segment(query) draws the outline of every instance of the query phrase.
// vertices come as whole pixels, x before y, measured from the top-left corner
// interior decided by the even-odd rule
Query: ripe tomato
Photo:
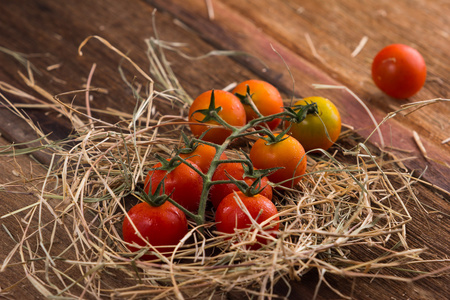
[[[406,45],[400,44],[392,44],[382,49],[375,57],[372,64],[372,77],[376,85],[384,92],[390,96],[401,99],[410,97],[417,93],[422,87],[424,85],[426,77],[426,65],[424,59],[418,51]]]
[[[249,186],[252,185],[255,180],[254,178],[247,177],[243,179],[244,173],[244,169],[241,163],[221,163],[217,168],[212,178],[213,181],[225,180],[229,180],[227,174],[236,180],[244,180]],[[228,195],[234,191],[239,191],[239,188],[235,184],[231,183],[226,183],[222,184],[216,184],[211,186],[209,196],[211,201],[213,205],[216,209],[221,201]],[[261,184],[257,185],[257,189],[266,187],[259,193],[264,196],[270,200],[272,199],[272,187],[268,183],[268,178],[264,176],[261,180]]]
[[[141,246],[146,246],[145,240],[160,251],[160,252],[170,254],[181,239],[185,236],[188,231],[188,224],[185,214],[171,203],[167,201],[160,206],[155,207],[145,202],[140,203],[134,206],[129,210],[128,215],[124,220],[122,226],[122,232],[124,241],[131,244],[135,243]],[[156,259],[157,257],[153,255],[144,255],[141,259],[148,260]],[[127,244],[127,247],[133,252],[140,249]],[[137,234],[132,224],[134,224],[137,230],[141,234],[142,238]],[[159,246],[173,246],[171,247],[157,247]]]
[[[267,82],[259,80],[248,80],[239,84],[233,89],[232,93],[241,95],[245,96],[247,92],[247,85],[249,88],[251,97],[256,107],[263,116],[267,116],[282,112],[284,104],[281,96],[277,88]],[[250,105],[244,105],[245,110],[247,118],[247,122],[258,117],[255,111],[251,107]],[[266,123],[272,131],[274,129],[280,124],[281,120],[277,118],[272,121]]]
[[[295,105],[304,105],[313,102],[317,103],[319,114],[319,116],[310,114],[309,113],[301,123],[292,123],[289,133],[291,135],[301,143],[305,151],[319,148],[326,150],[337,140],[341,131],[341,120],[339,112],[334,104],[328,99],[321,97],[308,97],[296,102]],[[291,123],[286,121],[284,125],[286,129]]]
[[[154,194],[161,181],[164,180],[165,194],[170,195],[171,193],[171,198],[179,204],[188,210],[194,212],[198,209],[201,197],[203,185],[203,179],[197,172],[187,165],[183,163],[179,164],[176,168],[168,172],[164,170],[153,170],[162,166],[162,163],[157,163],[147,174],[144,184],[144,189],[146,193],[149,193],[151,186],[151,193]],[[198,169],[200,168],[191,162],[192,165]],[[160,192],[162,195],[162,188]]]
[[[212,146],[204,144],[199,144],[192,152],[188,153],[181,153],[180,156],[184,159],[188,159],[192,162],[199,166],[203,173],[207,173],[207,172],[216,153],[216,148]],[[219,160],[226,160],[227,158],[226,154],[222,153]]]
[[[300,176],[304,174],[306,170],[307,159],[303,146],[294,137],[286,135],[279,143],[267,144],[267,141],[261,138],[255,142],[250,151],[250,158],[255,168],[264,169],[280,167],[282,168],[267,176],[269,180],[274,183],[281,183],[282,186],[289,187],[293,187],[301,180]],[[275,136],[279,136],[276,133]]]
[[[246,119],[244,107],[238,98],[234,95],[232,93],[220,90],[214,90],[215,108],[222,107],[218,114],[221,118],[229,124],[238,127],[246,124]],[[211,99],[212,91],[207,91],[198,96],[191,105],[189,112],[189,121],[200,123],[199,120],[202,120],[206,117],[201,113],[195,111],[209,108]],[[202,139],[217,144],[222,144],[231,133],[230,129],[220,128],[211,128]],[[190,128],[195,137],[199,137],[204,132],[211,127],[206,124],[215,125],[219,124],[215,121],[210,120],[200,125],[190,124]]]
[[[251,217],[259,224],[273,217],[268,228],[265,226],[265,231],[270,231],[273,236],[277,236],[275,232],[279,230],[279,218],[276,206],[268,199],[260,194],[250,197],[246,196],[241,192],[231,193],[222,200],[217,209],[215,217],[216,227],[219,232],[229,233],[233,233],[235,228],[238,229],[242,229],[250,227],[252,223],[248,215],[244,212],[236,201],[236,193],[244,205],[247,209]],[[268,239],[261,237],[257,237],[257,243],[251,245],[250,249],[255,250],[261,247],[261,244],[268,244]]]

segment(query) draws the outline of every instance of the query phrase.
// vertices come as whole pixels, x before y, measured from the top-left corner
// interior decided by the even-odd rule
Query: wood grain
[[[445,3],[437,1],[434,9],[423,9],[426,5],[424,1],[416,1],[418,6],[413,8],[408,1],[397,1],[394,5],[388,1],[377,2],[373,1],[346,1],[342,4],[319,1],[296,2],[292,1],[222,1],[214,3],[215,19],[211,21],[204,12],[203,2],[192,0],[178,3],[162,0],[147,0],[161,10],[170,12],[205,40],[220,49],[246,51],[267,63],[270,69],[265,69],[258,60],[238,57],[234,58],[258,76],[271,82],[288,95],[292,94],[292,81],[284,63],[279,56],[283,57],[295,81],[295,96],[302,97],[318,94],[332,99],[341,111],[343,122],[352,126],[364,137],[368,137],[375,128],[368,115],[349,93],[333,90],[315,90],[311,84],[328,84],[348,87],[365,101],[379,123],[387,114],[398,109],[401,104],[441,97],[448,97],[448,80],[450,68],[437,62],[448,60],[443,49],[447,48],[449,25],[444,20],[449,7]],[[450,159],[450,145],[440,143],[449,136],[450,127],[446,119],[450,112],[449,102],[434,105],[406,117],[401,115],[381,126],[387,151],[393,151],[398,157],[415,157],[405,163],[412,170],[427,170],[423,177],[446,190],[450,190],[450,182],[445,178],[449,171]],[[428,84],[417,95],[407,101],[392,99],[378,91],[371,80],[370,73],[371,60],[382,47],[395,41],[415,46],[423,53],[428,65]],[[363,36],[368,36],[370,41],[360,54],[352,59],[351,53]],[[412,135],[412,131],[418,132],[430,158],[424,159]],[[304,34],[309,35],[320,57],[313,56]],[[406,35],[407,28],[424,28],[441,28],[432,35],[428,30],[418,30]],[[370,137],[373,143],[380,145],[379,137],[375,134]],[[400,19],[404,22],[398,31],[392,29]],[[418,18],[401,18],[403,11],[405,15],[414,15]],[[403,33],[403,39],[397,38]]]
[[[21,174],[30,172],[30,166],[36,164],[29,157],[25,156],[13,158],[0,156],[0,164],[2,173],[1,184],[10,183],[16,183],[8,188],[3,188],[0,192],[0,197],[2,204],[0,212],[1,216],[11,213],[19,209],[35,202],[36,198],[27,187],[22,185],[25,180],[21,179]],[[0,286],[1,288],[0,295],[17,299],[21,298],[25,299],[29,295],[36,294],[36,291],[28,281],[22,266],[18,255],[14,255],[10,261],[11,267],[6,268],[0,275]],[[2,227],[0,231],[0,255],[2,263],[20,240],[23,232],[23,228],[20,219],[24,217],[27,213],[23,212],[1,220]],[[45,169],[39,169],[35,166],[34,170],[36,175],[45,175]],[[0,137],[0,146],[6,146],[11,144]]]
[[[118,74],[120,58],[96,41],[92,41],[83,49],[84,55],[78,57],[77,48],[88,35],[99,34],[126,53],[140,66],[147,66],[144,39],[154,35],[151,18],[155,6],[157,30],[163,40],[188,43],[183,50],[196,57],[215,49],[243,50],[257,57],[214,57],[197,61],[184,60],[172,53],[166,53],[184,87],[192,97],[207,89],[218,88],[252,77],[259,77],[270,81],[282,90],[287,102],[292,92],[292,83],[285,65],[271,46],[285,59],[295,79],[295,94],[300,97],[319,93],[336,101],[343,114],[344,122],[354,127],[363,138],[374,129],[359,105],[345,92],[313,89],[311,83],[346,85],[358,94],[370,107],[378,121],[404,103],[439,97],[449,97],[448,80],[450,74],[447,53],[449,25],[446,19],[450,12],[448,1],[396,1],[395,5],[388,1],[243,1],[234,0],[212,1],[215,14],[215,20],[208,19],[204,0],[175,1],[165,0],[102,1],[0,0],[3,15],[0,19],[0,46],[26,54],[41,74],[35,74],[36,83],[52,94],[82,89],[93,63],[98,65],[91,84],[107,89],[109,93],[93,93],[92,107],[132,112],[135,103],[130,92]],[[400,116],[383,126],[386,144],[407,151],[394,153],[401,157],[414,156],[418,158],[407,162],[411,171],[421,172],[427,167],[425,179],[450,191],[447,167],[422,157],[412,137],[412,129],[419,133],[431,158],[449,163],[449,145],[439,144],[449,134],[449,104],[436,104],[406,116]],[[428,81],[421,93],[404,102],[386,97],[376,89],[370,79],[370,59],[383,45],[399,41],[415,46],[423,53],[428,65]],[[445,195],[425,185],[416,185],[415,192],[430,212],[426,214],[413,202],[407,203],[414,220],[407,226],[410,247],[428,247],[425,259],[441,259],[448,256],[449,242],[449,202]],[[331,284],[355,299],[373,299],[375,294],[380,299],[444,299],[450,293],[447,276],[416,281],[412,286],[397,282],[327,276]],[[19,298],[37,294],[25,277],[21,264],[0,273],[0,296]],[[10,142],[25,142],[36,138],[30,128],[5,108],[0,108],[0,132]],[[63,138],[72,131],[70,125],[50,110],[27,109],[29,116],[55,139]],[[18,72],[26,73],[26,68],[7,54],[0,53],[0,81],[7,82],[43,100],[42,96],[25,85]],[[1,216],[37,200],[33,195],[0,192]],[[34,160],[22,156],[16,163],[10,158],[0,158],[1,184],[15,179],[12,170],[20,165],[26,173]],[[316,273],[312,272],[293,285],[292,299],[311,299],[318,279]],[[19,219],[9,217],[0,221],[17,238],[21,231]],[[2,229],[0,235],[2,242],[0,257],[6,257],[13,245],[8,234]],[[340,298],[322,283],[318,299],[335,299]],[[369,37],[368,43],[356,57],[352,58],[351,53],[364,35]],[[64,102],[84,105],[84,93],[61,98]],[[443,261],[418,267],[419,270],[434,270],[449,265]],[[304,34],[309,34],[320,57],[314,56]],[[14,103],[35,103],[29,100],[6,94]],[[137,74],[129,65],[122,65],[130,79]],[[105,276],[112,286],[119,286],[120,278]],[[363,259],[366,253],[355,251],[353,257]],[[68,244],[62,237],[59,242],[62,250]],[[286,287],[279,285],[279,294],[286,294]],[[237,299],[243,296],[231,293],[228,298]],[[258,59],[262,59],[270,67],[266,70]],[[53,70],[45,70],[52,65],[61,65]],[[43,162],[48,161],[48,156],[38,158]],[[375,135],[371,142],[380,144]]]

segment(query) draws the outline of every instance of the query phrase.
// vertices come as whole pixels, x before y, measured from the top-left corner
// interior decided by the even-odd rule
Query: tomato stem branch
[[[251,95],[248,94],[246,103],[254,109],[258,116],[257,118],[251,120],[243,126],[237,127],[230,124],[220,117],[219,114],[221,107],[215,107],[215,102],[213,94],[209,108],[199,111],[206,117],[198,122],[205,123],[212,121],[216,122],[232,132],[230,134],[221,145],[202,140],[202,136],[188,140],[184,135],[183,139],[188,148],[194,148],[198,146],[197,144],[204,144],[214,147],[216,151],[208,171],[204,173],[196,168],[188,161],[180,157],[181,150],[180,149],[174,159],[189,166],[197,172],[203,178],[203,187],[199,207],[196,214],[189,211],[168,196],[166,201],[169,201],[184,212],[188,216],[196,222],[199,226],[205,224],[205,215],[210,188],[215,184],[232,183],[236,184],[245,194],[253,194],[262,190],[265,186],[261,188],[261,178],[274,171],[279,168],[263,170],[255,170],[248,156],[243,159],[233,159],[221,160],[221,157],[224,152],[234,140],[245,136],[254,135],[266,135],[269,143],[274,143],[282,139],[289,129],[285,129],[280,134],[276,135],[267,127],[260,125],[262,123],[266,123],[278,118],[294,122],[300,122],[305,118],[307,114],[317,113],[317,105],[313,103],[301,106],[290,107],[279,113],[271,115],[264,116],[259,112],[251,99]],[[244,166],[245,175],[256,179],[254,183],[250,186],[242,180],[242,185],[230,176],[228,180],[213,181],[212,178],[217,168],[222,163],[240,163]],[[253,128],[257,130],[249,131]]]

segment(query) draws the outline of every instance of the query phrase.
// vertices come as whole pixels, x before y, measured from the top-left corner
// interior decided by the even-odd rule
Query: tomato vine
[[[156,204],[153,199],[169,201],[178,207],[198,225],[205,224],[205,214],[209,192],[212,186],[217,184],[234,183],[245,195],[250,196],[257,194],[262,190],[262,187],[257,188],[263,177],[268,176],[284,166],[275,166],[270,168],[260,169],[256,170],[249,156],[245,154],[243,159],[220,159],[225,151],[234,140],[248,136],[257,136],[266,139],[268,144],[275,144],[280,142],[289,137],[287,134],[288,128],[279,134],[275,134],[268,128],[260,125],[278,119],[299,123],[309,114],[317,114],[317,105],[314,103],[308,103],[302,106],[296,106],[295,110],[290,107],[286,107],[280,112],[272,115],[264,116],[258,113],[258,117],[251,120],[242,126],[234,126],[230,124],[219,115],[222,110],[222,106],[216,106],[215,90],[211,92],[210,102],[207,108],[202,108],[191,113],[191,115],[203,115],[202,119],[195,119],[200,124],[214,122],[227,129],[232,133],[220,144],[213,143],[202,139],[208,134],[208,130],[212,130],[215,128],[205,130],[200,136],[189,139],[183,133],[183,139],[186,147],[179,149],[175,155],[168,161],[167,166],[171,166],[183,163],[196,170],[203,180],[203,187],[197,212],[193,213],[175,201],[168,194],[163,198],[159,195],[150,195],[147,199],[152,205]],[[206,145],[216,148],[215,154],[210,164],[209,169],[205,172],[194,167],[190,161],[181,157],[187,152],[186,148],[191,150],[200,145]],[[255,178],[253,184],[249,185],[244,181],[229,177],[228,180],[214,181],[213,176],[219,165],[225,163],[238,163],[242,164],[245,170],[245,176]],[[258,111],[250,97],[246,97],[246,104]],[[158,186],[160,192],[165,188]]]

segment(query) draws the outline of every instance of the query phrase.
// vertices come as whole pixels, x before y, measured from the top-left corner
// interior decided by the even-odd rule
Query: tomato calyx
[[[138,191],[133,193],[134,196],[138,198],[152,206],[156,207],[160,206],[170,199],[174,191],[172,191],[169,195],[165,194],[165,190],[164,181],[163,179],[158,185],[154,193],[149,192],[148,195],[145,191],[146,185],[143,190],[141,187],[137,186]],[[148,184],[152,185],[150,180]],[[151,190],[151,186],[149,188],[150,192]]]
[[[201,145],[208,145],[213,147],[217,149],[218,148],[217,144],[216,144],[201,140],[201,138],[208,132],[206,131],[198,138],[200,139],[194,139],[196,138],[189,139],[185,133],[181,131],[181,135],[185,146],[181,148],[177,149],[176,153],[179,154],[189,154],[193,152]]]
[[[150,180],[146,184],[143,189],[137,186],[138,191],[134,193],[150,205],[157,207],[163,204],[168,201],[184,212],[188,216],[192,218],[197,221],[198,217],[176,201],[171,197],[175,192],[175,188],[169,193],[171,194],[166,194],[165,189],[165,181],[170,172],[172,171],[182,164],[186,165],[199,174],[204,181],[205,176],[202,172],[197,166],[186,160],[177,155],[170,159],[166,159],[159,154],[155,154],[155,158],[158,160],[161,165],[160,167],[150,169],[150,172],[161,171],[165,171],[165,174],[156,187],[156,188],[152,194],[152,181]]]
[[[182,163],[183,163],[183,159],[179,158],[181,157],[176,156],[171,159],[168,160],[164,158],[160,155],[159,154],[155,154],[155,157],[161,165],[160,167],[154,168],[149,169],[152,170],[160,170],[165,171],[168,173],[169,173],[177,167]]]
[[[271,131],[268,130],[264,133],[267,135],[260,137],[260,138],[264,140],[266,145],[270,145],[278,143],[283,141],[289,138],[289,136],[287,133],[289,132],[290,128],[290,126],[278,134],[276,135],[271,132]]]
[[[225,174],[229,180],[219,180],[214,182],[214,184],[218,184],[231,183],[235,185],[242,193],[249,197],[259,194],[266,188],[266,185],[262,186],[262,178],[266,174],[263,172],[258,172],[255,170],[254,175],[249,175],[244,172],[243,178],[249,177],[251,178],[256,178],[250,186],[243,180],[239,180],[231,176],[225,169]],[[248,167],[246,168],[245,164],[242,164],[245,171]],[[265,171],[264,169],[260,171]],[[260,174],[262,175],[255,175]]]
[[[170,199],[172,194],[174,193],[174,189],[169,195],[165,194],[165,186],[164,181],[168,174],[178,166],[182,163],[177,159],[172,159],[168,160],[157,154],[155,156],[157,160],[161,163],[161,167],[149,169],[151,170],[149,171],[162,170],[167,172],[163,179],[158,184],[154,193],[151,193],[152,189],[152,183],[151,179],[147,184],[149,189],[148,195],[145,191],[148,187],[144,185],[144,189],[137,194],[146,202],[153,206],[159,206]]]
[[[235,93],[235,96],[238,97],[242,104],[246,105],[250,105],[250,103],[254,102],[251,99],[253,94],[250,93],[250,89],[249,85],[246,85],[246,94],[243,94]]]
[[[186,134],[182,131],[181,134],[185,147],[181,148],[177,150],[177,154],[189,154],[193,152],[199,145],[200,144],[196,141],[192,139],[189,139]]]
[[[244,94],[235,93],[234,95],[240,100],[243,105],[247,105],[251,107],[254,112],[259,116],[257,117],[264,117],[257,108],[252,99],[253,95],[250,91],[250,86],[248,85],[246,85],[246,92],[245,96]]]
[[[319,115],[318,107],[317,103],[312,101],[311,102],[304,105],[296,105],[289,107],[285,107],[286,112],[288,112],[288,116],[284,119],[287,121],[294,123],[299,123],[303,121],[309,113],[310,114]]]
[[[267,170],[261,170],[261,172],[258,172],[261,175],[254,175],[254,177],[250,176],[246,176],[244,173],[244,179],[247,177],[255,178],[255,179],[250,186],[243,180],[241,180],[239,184],[235,183],[236,185],[242,193],[249,197],[254,196],[261,193],[267,186],[267,184],[265,185],[262,184],[262,178],[266,176],[267,172],[262,172]],[[271,173],[273,172],[269,172],[267,173]]]
[[[212,90],[211,95],[210,103],[208,108],[204,109],[200,109],[193,112],[191,115],[194,115],[195,113],[199,113],[205,116],[202,120],[194,119],[197,121],[201,123],[206,123],[210,121],[214,121],[218,122],[223,119],[219,118],[221,117],[218,118],[218,113],[222,110],[222,106],[215,107],[215,101],[214,90]]]
[[[264,177],[269,175],[273,173],[279,169],[281,169],[281,167],[270,168],[266,169],[258,169],[254,168],[249,155],[243,151],[241,149],[241,153],[244,155],[245,159],[245,163],[242,163],[243,168],[244,170],[244,174],[243,178],[252,178],[257,180],[259,179],[260,180]]]
[[[225,170],[225,174],[228,180],[217,180],[212,184],[222,184],[231,183],[235,185],[245,195],[250,197],[261,193],[267,186],[267,184],[263,185],[263,178],[281,168],[257,169],[254,168],[248,154],[243,151],[240,152],[246,157],[244,159],[228,160],[225,162],[230,163],[240,163],[245,173],[242,175],[242,179],[237,179],[232,176]],[[247,178],[254,179],[250,185],[244,180]]]
[[[167,201],[169,202],[179,209],[187,216],[197,221],[198,217],[194,214],[178,203],[171,197],[175,191],[175,188],[169,195],[165,194],[165,189],[164,180],[161,180],[153,194],[152,192],[146,193],[145,190],[138,186],[135,188],[139,191],[132,193],[132,195],[154,207],[158,207],[162,205]],[[151,185],[149,190],[151,191]]]
[[[153,170],[160,170],[165,171],[169,173],[179,166],[180,164],[184,164],[188,166],[198,173],[199,175],[203,177],[204,175],[202,172],[195,167],[188,161],[187,160],[182,158],[178,155],[176,155],[170,159],[166,159],[160,155],[155,153],[155,157],[161,165],[160,167],[155,168],[151,168],[150,171]]]

